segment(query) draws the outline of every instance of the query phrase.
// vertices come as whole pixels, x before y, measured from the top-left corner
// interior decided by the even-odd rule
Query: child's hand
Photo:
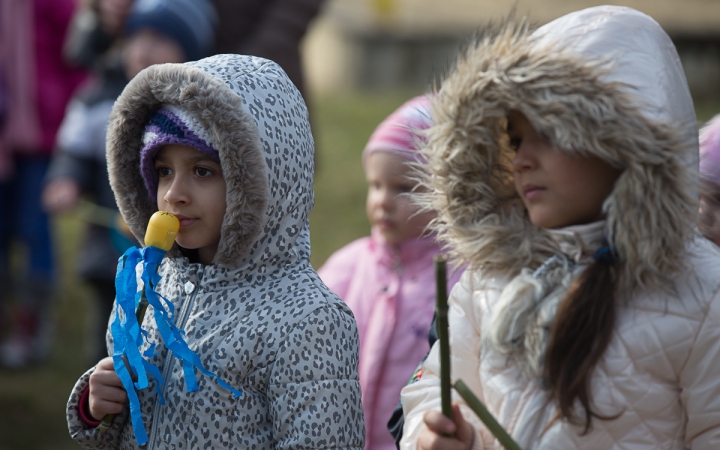
[[[427,411],[424,415],[423,419],[427,428],[420,434],[417,444],[417,448],[421,450],[468,450],[472,448],[474,442],[475,432],[472,426],[467,422],[463,418],[458,405],[454,403],[452,409],[454,421],[447,418],[441,412],[433,410]]]
[[[91,416],[96,420],[101,420],[106,414],[117,414],[123,411],[127,398],[127,393],[123,387],[120,379],[114,370],[112,357],[107,357],[100,361],[91,375],[89,381],[89,406]]]
[[[52,213],[62,213],[71,211],[76,208],[80,197],[81,191],[80,185],[74,180],[69,178],[59,178],[50,182],[44,189],[42,193],[42,203],[47,212]]]

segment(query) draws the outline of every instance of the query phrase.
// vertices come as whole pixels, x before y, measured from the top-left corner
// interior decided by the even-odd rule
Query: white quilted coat
[[[582,429],[563,422],[556,423],[543,435],[542,431],[557,410],[546,404],[547,396],[536,381],[529,382],[524,376],[519,365],[508,365],[508,357],[489,343],[488,333],[493,315],[493,307],[507,281],[496,278],[484,279],[480,274],[467,271],[452,292],[449,324],[453,380],[462,379],[481,399],[500,422],[524,449],[720,449],[720,277],[718,273],[720,253],[714,245],[703,238],[698,238],[692,245],[688,263],[694,268],[692,276],[677,280],[678,296],[639,295],[621,312],[612,341],[594,372],[592,390],[597,412],[608,417],[621,413],[617,419],[608,421],[594,420],[591,433],[580,437]],[[428,409],[440,409],[438,350],[437,344],[426,361],[421,380],[405,388],[402,395],[406,418],[403,449],[414,448],[414,442],[422,428],[422,415]],[[478,430],[475,448],[500,448],[476,416],[468,408],[462,408],[463,414]],[[589,241],[588,249],[599,241]]]
[[[511,24],[480,39],[457,64],[439,89],[433,112],[436,125],[429,131],[427,152],[430,193],[422,199],[440,214],[436,230],[456,255],[471,266],[451,293],[449,320],[453,380],[463,379],[523,449],[720,449],[720,250],[695,232],[697,139],[693,105],[676,51],[664,31],[648,16],[627,8],[605,6],[575,12],[534,31]],[[609,240],[617,256],[619,302],[615,327],[609,346],[593,372],[590,388],[595,412],[611,419],[594,419],[588,433],[564,420],[552,421],[557,410],[528,361],[543,361],[526,346],[522,355],[510,354],[498,339],[497,329],[519,317],[506,315],[524,299],[514,290],[548,259],[559,254],[575,268],[562,273],[571,279],[584,269],[604,238]],[[624,170],[604,205],[605,221],[558,230],[544,230],[533,226],[514,192],[510,170],[505,165],[510,159],[503,119],[510,109],[521,110],[557,147],[569,152],[580,149]],[[440,409],[438,348],[436,344],[424,365],[421,379],[401,392],[406,421],[401,449],[413,449],[424,426],[422,416],[428,409]],[[503,448],[457,395],[464,416],[476,429],[475,448]],[[554,309],[568,284],[559,283],[541,300],[532,317],[554,319]],[[519,332],[523,336],[538,330],[529,320]]]

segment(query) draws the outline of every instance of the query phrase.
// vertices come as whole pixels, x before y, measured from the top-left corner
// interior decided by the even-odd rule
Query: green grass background
[[[73,271],[75,256],[81,224],[76,216],[64,216],[55,220],[55,230],[59,245],[60,286],[56,305],[55,338],[51,359],[42,366],[20,371],[0,371],[0,450],[58,450],[78,448],[68,436],[64,411],[66,400],[75,381],[90,365],[86,357],[88,345],[86,339],[89,322],[92,318],[93,307],[86,289],[77,279]],[[318,268],[331,253],[352,240],[368,234],[369,226],[364,212],[365,184],[360,159],[362,148],[376,125],[403,102],[419,93],[408,91],[387,93],[350,93],[316,99],[312,109],[318,152],[318,167],[316,171],[316,203],[310,218],[312,246],[312,264]],[[720,110],[718,104],[706,103],[698,106],[698,119],[704,121]]]

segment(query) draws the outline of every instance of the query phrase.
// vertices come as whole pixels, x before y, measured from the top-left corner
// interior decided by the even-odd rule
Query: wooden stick
[[[483,422],[486,426],[503,446],[508,450],[523,450],[497,421],[478,398],[472,392],[462,380],[457,380],[453,387],[467,404]]]
[[[444,255],[439,255],[434,258],[436,285],[436,306],[437,330],[440,349],[440,373],[441,403],[442,413],[449,418],[453,420],[451,400],[451,372],[450,353],[448,333],[448,312],[446,270],[446,259]]]
[[[146,230],[144,241],[145,245],[155,247],[165,252],[169,251],[172,247],[180,227],[179,220],[171,213],[164,211],[156,211],[151,217]],[[144,290],[149,287],[154,290],[155,286],[144,286],[141,295],[136,311],[137,324],[141,327],[148,305],[148,300]],[[105,432],[111,428],[115,415],[113,414],[106,414],[96,428],[102,432]],[[128,370],[132,375],[132,370],[129,366],[128,361],[123,357],[125,365],[128,366]]]

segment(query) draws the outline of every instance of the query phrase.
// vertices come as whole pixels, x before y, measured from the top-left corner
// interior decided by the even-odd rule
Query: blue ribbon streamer
[[[114,344],[113,360],[114,368],[128,394],[131,420],[136,439],[139,445],[147,444],[148,438],[142,419],[137,390],[148,388],[148,375],[157,381],[155,388],[161,405],[165,403],[161,389],[164,383],[160,370],[146,359],[154,356],[156,344],[152,344],[144,353],[140,353],[143,342],[147,340],[147,331],[142,329],[135,312],[143,298],[153,307],[153,314],[158,331],[168,349],[181,361],[188,392],[198,391],[198,387],[194,368],[198,369],[204,374],[216,380],[219,385],[231,391],[234,398],[243,395],[240,391],[232,387],[212,372],[204,368],[198,355],[189,348],[184,338],[184,332],[174,324],[174,305],[158,294],[154,290],[161,278],[157,271],[166,251],[151,246],[140,249],[131,246],[119,259],[116,276],[116,312],[111,328]],[[142,260],[143,266],[141,277],[144,285],[142,290],[138,291],[135,268]]]

